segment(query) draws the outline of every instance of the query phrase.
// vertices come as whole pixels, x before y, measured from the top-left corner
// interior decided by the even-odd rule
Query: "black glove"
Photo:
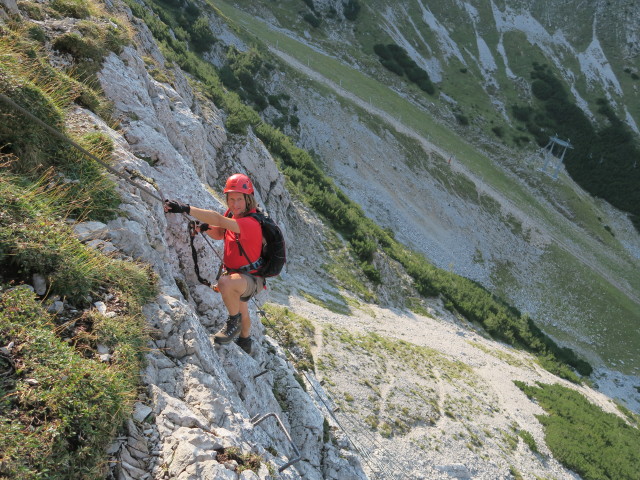
[[[202,223],[199,225],[200,233],[205,234],[206,231],[210,229],[210,225],[207,223]]]
[[[168,208],[168,212],[171,213],[185,213],[189,214],[190,212],[190,205],[188,204],[182,204],[176,201],[172,200],[165,200],[165,204]]]

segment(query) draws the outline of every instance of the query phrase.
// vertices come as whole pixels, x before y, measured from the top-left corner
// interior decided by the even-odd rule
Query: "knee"
[[[238,291],[241,286],[239,281],[231,275],[224,275],[219,279],[218,284],[218,288],[221,293],[236,291]]]

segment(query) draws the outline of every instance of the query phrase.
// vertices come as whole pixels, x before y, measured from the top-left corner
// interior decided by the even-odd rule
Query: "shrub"
[[[403,48],[395,44],[390,44],[386,45],[380,44],[375,44],[373,48],[376,55],[378,55],[380,63],[386,68],[399,76],[406,75],[409,80],[414,83],[422,90],[431,95],[435,94],[435,88],[431,81],[427,72],[421,68],[411,59]]]
[[[435,92],[435,87],[431,81],[427,78],[422,78],[416,82],[417,86],[422,90],[428,94],[432,96]]]
[[[504,135],[504,129],[500,126],[494,126],[496,127],[492,127],[491,131],[499,138],[502,138]]]
[[[50,6],[64,16],[80,19],[89,18],[94,13],[91,7],[91,3],[83,0],[53,0]]]
[[[521,106],[515,105],[511,107],[514,118],[524,123],[528,122],[533,112],[532,107],[528,106]]]
[[[52,164],[52,160],[65,154],[64,145],[61,141],[51,137],[50,133],[36,125],[22,114],[9,109],[3,102],[0,106],[2,117],[0,124],[0,141],[3,153],[13,154],[21,160],[11,166],[16,171],[24,173],[31,171],[35,168],[46,168]],[[20,105],[28,109],[36,116],[49,125],[60,130],[64,129],[62,111],[41,89],[26,82],[21,85],[9,85],[9,77],[2,75],[4,71],[0,70],[0,91]]]
[[[201,16],[194,22],[190,32],[192,44],[196,52],[203,52],[209,49],[215,40],[215,38],[209,26],[208,20],[205,16]]]
[[[313,14],[311,13],[307,13],[303,15],[303,19],[312,26],[312,27],[317,28],[321,25],[321,20]]]
[[[392,72],[399,76],[402,76],[404,72],[403,68],[394,60],[392,59],[386,60],[388,59],[381,59],[380,62],[383,66]]]
[[[520,430],[519,429],[518,434],[533,453],[539,453],[539,451],[536,443],[531,433],[525,430]]]
[[[67,53],[78,59],[84,59],[101,60],[102,56],[104,53],[102,49],[100,49],[92,39],[85,39],[77,33],[66,33],[54,40],[53,45],[55,49],[63,53]]]
[[[131,44],[131,39],[129,35],[129,31],[115,19],[110,19],[108,25],[102,29],[101,36],[103,45],[106,50],[119,54],[120,54],[125,46]]]
[[[535,400],[548,414],[536,416],[544,427],[546,444],[558,460],[566,467],[576,472],[586,480],[616,479],[623,480],[637,479],[638,470],[638,452],[640,452],[640,433],[637,428],[628,424],[621,418],[611,413],[607,413],[588,401],[583,395],[576,391],[557,384],[553,385],[539,383],[535,386],[529,386],[520,381],[514,383],[529,397]]]
[[[391,60],[392,56],[387,47],[383,44],[375,44],[373,48],[375,53],[382,59],[387,60]]]
[[[229,65],[225,65],[219,70],[220,79],[224,85],[228,88],[232,90],[237,90],[241,85],[240,81],[235,75],[232,69]]]
[[[468,117],[465,115],[460,113],[456,113],[455,116],[456,119],[460,125],[464,126],[468,126],[470,122],[469,121]]]
[[[352,22],[356,20],[360,11],[361,7],[358,0],[348,0],[345,4],[343,1],[343,13],[346,19],[352,21]]]
[[[534,80],[531,86],[533,95],[542,101],[548,100],[553,95],[553,91],[551,87],[546,82],[539,80]]]
[[[369,280],[375,284],[379,285],[382,280],[380,272],[376,269],[374,265],[369,263],[362,263],[361,267],[365,275]]]
[[[44,30],[40,27],[36,25],[29,27],[28,32],[29,37],[43,44],[46,40],[46,36]]]

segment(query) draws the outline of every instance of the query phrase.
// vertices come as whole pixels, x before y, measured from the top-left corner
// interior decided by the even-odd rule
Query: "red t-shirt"
[[[261,256],[262,246],[262,231],[260,223],[254,218],[249,216],[236,219],[240,229],[238,237],[244,251],[250,259],[248,260],[240,251],[236,241],[236,233],[229,230],[225,230],[224,243],[224,265],[230,269],[238,269],[256,261]],[[256,213],[255,208],[248,213]]]

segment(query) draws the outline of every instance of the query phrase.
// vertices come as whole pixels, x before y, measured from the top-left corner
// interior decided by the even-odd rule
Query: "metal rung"
[[[296,457],[278,469],[279,473],[283,472],[285,469],[301,460],[301,455],[298,449],[292,440],[289,434],[281,420],[276,413],[268,413],[261,416],[259,414],[255,416],[250,420],[255,427],[266,419],[271,416],[275,417],[280,427],[283,431],[291,444],[295,452]]]
[[[255,379],[269,372],[267,371],[269,370],[263,370],[263,371],[257,374],[253,377]]]

